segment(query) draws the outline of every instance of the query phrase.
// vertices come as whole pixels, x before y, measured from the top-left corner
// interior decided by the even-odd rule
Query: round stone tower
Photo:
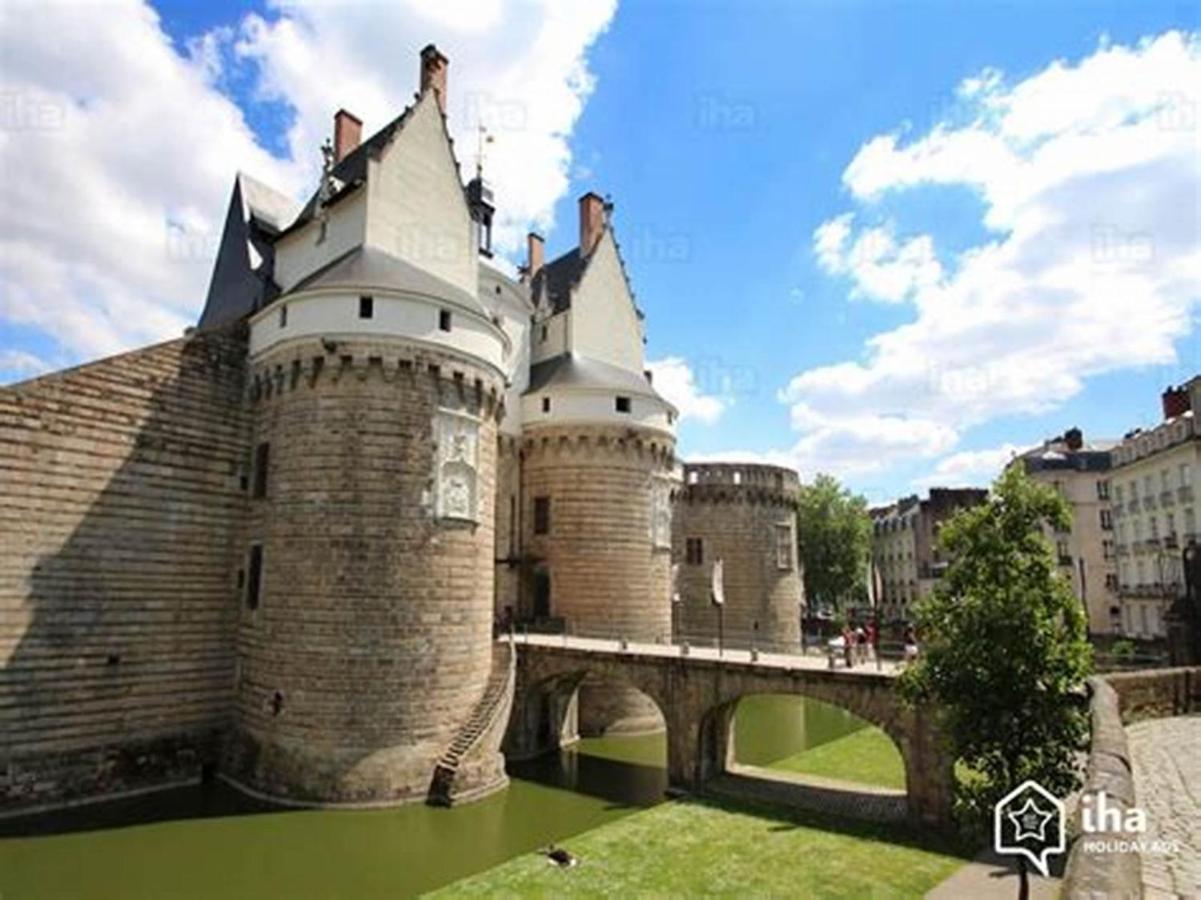
[[[647,642],[668,642],[671,634],[670,587],[670,501],[673,440],[662,432],[591,425],[562,425],[528,430],[523,442],[526,542],[532,561],[527,583],[528,599],[536,618],[551,618],[570,635]],[[655,704],[632,688],[586,679],[579,694],[579,724],[582,734],[647,732],[663,727]]]
[[[733,647],[757,647],[765,651],[790,652],[800,648],[800,623],[803,589],[798,565],[796,535],[797,473],[787,468],[755,464],[685,464],[683,482],[676,495],[673,535],[678,570],[677,587],[681,600],[677,605],[675,632],[677,639],[710,646],[718,640],[718,611],[711,602],[712,566],[717,559],[723,560],[725,601],[722,613],[725,645]]]
[[[242,586],[235,730],[223,762],[226,776],[250,791],[294,803],[383,804],[425,799],[440,778],[447,799],[477,796],[506,783],[496,736],[467,735],[481,708],[507,681],[507,659],[495,663],[492,637],[494,504],[498,418],[504,405],[501,365],[509,341],[473,295],[421,275],[370,248],[362,248],[250,318],[254,425]]]

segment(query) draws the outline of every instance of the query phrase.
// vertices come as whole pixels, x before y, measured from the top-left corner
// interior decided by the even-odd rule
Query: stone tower
[[[580,198],[580,246],[541,267],[541,239],[532,238],[529,273],[535,306],[529,381],[521,399],[521,529],[525,567],[522,609],[525,619],[576,635],[647,641],[670,641],[671,494],[676,410],[657,394],[644,367],[642,315],[635,306],[609,219],[610,209],[595,193]],[[579,694],[579,726],[585,734],[611,730],[642,731],[662,726],[656,706],[630,688],[586,680]]]
[[[422,54],[422,90],[413,107],[361,145],[356,120],[341,112],[335,124],[336,143],[316,197],[272,240],[275,298],[264,297],[248,318],[252,463],[242,544],[235,724],[221,767],[226,778],[255,793],[300,803],[375,804],[424,799],[436,782],[445,800],[474,796],[506,783],[496,736],[461,735],[482,702],[496,704],[509,669],[492,644],[494,503],[498,420],[503,410],[509,338],[480,298],[481,211],[470,206],[444,127],[446,59],[429,47]]]
[[[673,540],[678,568],[677,588],[679,593],[675,625],[677,639],[711,646],[718,637],[718,612],[710,600],[712,565],[718,559],[723,560],[725,602],[723,612],[725,645],[735,647],[755,646],[765,651],[796,651],[800,645],[800,622],[803,591],[799,568],[796,537],[797,473],[789,469],[770,465],[724,463],[685,464],[683,483],[676,495]]]

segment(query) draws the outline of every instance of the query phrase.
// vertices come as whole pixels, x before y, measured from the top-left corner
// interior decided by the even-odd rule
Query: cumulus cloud
[[[914,479],[913,484],[918,487],[946,487],[987,486],[997,477],[1005,466],[1024,449],[1011,442],[997,447],[953,453],[939,460],[927,475]]]
[[[679,357],[667,357],[660,360],[647,362],[647,368],[652,372],[654,385],[657,391],[678,409],[681,421],[694,420],[708,425],[717,422],[731,401],[727,398],[704,392],[694,371],[684,359]]]
[[[516,248],[527,227],[550,228],[553,203],[567,189],[571,132],[593,85],[585,52],[614,15],[614,0],[576,8],[553,2],[339,4],[289,0],[192,38],[181,51],[174,46],[153,9],[141,0],[110,0],[104,4],[16,1],[0,5],[0,54],[6,77],[0,101],[0,169],[10,174],[0,184],[0,321],[42,332],[56,342],[55,355],[72,362],[172,337],[194,322],[202,302],[234,174],[239,168],[299,198],[316,183],[320,144],[329,133],[333,112],[342,105],[363,117],[368,133],[398,114],[417,88],[418,49],[433,39],[451,59],[449,124],[466,178],[475,169],[476,125],[482,122],[496,135],[486,162],[499,207],[495,239],[502,251]],[[240,101],[283,111],[287,138],[264,149],[247,123],[245,112],[228,94],[236,82]]]
[[[991,69],[962,82],[955,125],[947,121],[908,141],[895,134],[875,136],[858,150],[842,177],[856,207],[820,225],[813,237],[814,256],[825,271],[848,280],[850,296],[908,304],[912,320],[868,339],[861,357],[799,372],[780,393],[802,435],[797,451],[838,449],[853,460],[891,452],[893,461],[935,457],[952,449],[963,430],[1003,415],[1044,413],[1079,392],[1088,377],[1132,367],[1176,362],[1174,343],[1188,335],[1201,292],[1201,246],[1196,199],[1201,193],[1197,155],[1201,38],[1173,32],[1127,47],[1106,44],[1077,63],[1056,62],[1017,84]],[[876,218],[882,198],[903,204],[906,194],[939,185],[966,186],[982,198],[985,241],[940,264],[934,253],[937,234],[897,238],[892,225],[856,225]]]

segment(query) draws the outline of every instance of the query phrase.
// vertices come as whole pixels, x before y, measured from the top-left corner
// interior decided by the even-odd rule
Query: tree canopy
[[[871,552],[871,523],[864,498],[853,494],[830,475],[819,474],[813,482],[800,487],[798,510],[798,535],[806,595],[808,603],[840,607],[865,597],[866,564]]]
[[[962,771],[972,774],[958,785],[960,810],[980,824],[1004,794],[1030,778],[1062,798],[1077,785],[1076,751],[1083,746],[1087,733],[1087,714],[1078,692],[1092,667],[1085,612],[1060,571],[1042,524],[1067,529],[1071,517],[1067,502],[1055,491],[1030,480],[1021,466],[1012,466],[998,478],[988,503],[960,511],[942,527],[940,539],[951,563],[933,594],[917,605],[916,616],[922,653],[902,677],[902,691],[911,702],[932,701]]]

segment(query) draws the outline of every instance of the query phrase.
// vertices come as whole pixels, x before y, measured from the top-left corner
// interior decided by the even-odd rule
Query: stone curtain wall
[[[240,604],[238,725],[222,769],[237,784],[280,800],[325,804],[381,804],[425,799],[437,762],[484,693],[492,662],[495,467],[500,384],[496,376],[440,353],[395,344],[341,343],[335,352],[309,342],[292,345],[257,365],[251,390],[255,443],[270,442],[266,498],[252,499],[241,551],[258,542],[263,548],[262,592],[256,611]],[[436,474],[450,450],[446,428],[434,426],[447,412],[478,418],[474,450],[476,521],[438,516],[438,508],[453,508]],[[496,764],[475,776],[502,785],[503,770]],[[464,783],[464,792],[487,786]]]
[[[245,338],[229,331],[179,339],[0,390],[0,812],[140,789],[198,776],[230,714],[234,671],[233,526],[243,507],[247,445],[243,406]]]
[[[770,466],[727,464],[685,465],[684,482],[676,498],[673,527],[674,558],[679,564],[679,585],[682,601],[676,616],[676,640],[714,646],[718,637],[718,615],[710,599],[712,561],[723,558],[725,591],[724,632],[726,646],[748,649],[755,640],[760,650],[796,653],[799,649],[802,590],[796,547],[796,506],[799,481],[795,471]],[[785,524],[791,528],[792,557],[790,569],[780,569],[777,558],[776,525]],[[686,556],[686,539],[701,539],[704,559],[700,565],[690,564]]]

